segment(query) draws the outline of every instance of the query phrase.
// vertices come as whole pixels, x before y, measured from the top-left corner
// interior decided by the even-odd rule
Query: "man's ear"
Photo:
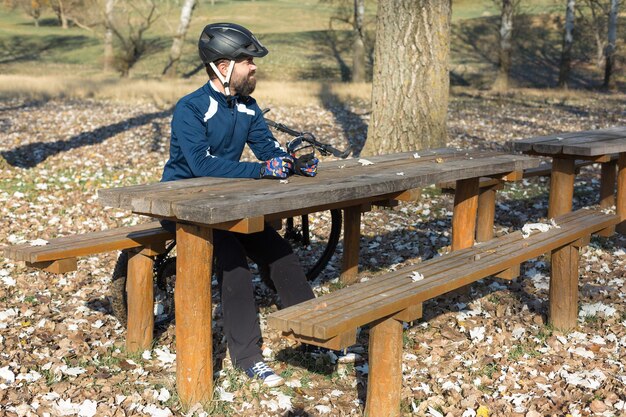
[[[222,76],[226,76],[226,75],[228,71],[230,61],[224,60],[222,60],[216,65]]]

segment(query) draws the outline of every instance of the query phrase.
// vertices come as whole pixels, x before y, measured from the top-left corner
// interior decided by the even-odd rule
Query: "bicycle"
[[[174,295],[176,271],[176,257],[171,255],[176,243],[173,239],[166,246],[164,253],[156,256],[153,267],[154,287],[154,304],[155,324],[164,324],[171,321],[174,317]],[[329,145],[318,141],[311,132],[297,131],[285,125],[266,118],[266,122],[270,127],[294,137],[286,145],[287,151],[293,155],[318,152],[325,157],[330,155],[344,159],[349,156],[351,149],[341,151]],[[323,250],[319,258],[311,264],[308,260],[310,256],[300,256],[308,280],[313,281],[326,268],[336,249],[340,237],[342,222],[342,215],[340,209],[330,209],[330,231]],[[113,314],[123,325],[127,326],[127,301],[126,288],[128,255],[128,251],[122,251],[118,257],[112,276],[112,281],[109,294],[109,299]],[[307,214],[300,216],[299,224],[292,218],[287,218],[283,237],[293,243],[299,243],[305,252],[309,251],[311,243],[309,218]],[[269,265],[258,265],[259,273],[263,282],[271,289],[276,290],[269,276]],[[264,109],[263,114],[267,113],[270,109]]]

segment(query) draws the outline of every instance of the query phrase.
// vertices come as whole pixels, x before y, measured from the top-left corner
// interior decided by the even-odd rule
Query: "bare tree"
[[[521,0],[494,0],[500,8],[501,13],[499,37],[499,58],[498,73],[495,81],[492,87],[495,90],[506,90],[509,86],[509,77],[512,64],[512,44],[514,24],[514,17],[519,8]]]
[[[365,0],[320,0],[321,2],[335,4],[337,5],[337,13],[330,18],[330,29],[333,30],[333,21],[337,21],[348,24],[352,27],[352,67],[350,80],[353,82],[364,82],[366,78],[365,62],[366,60],[364,17],[365,13]]]
[[[559,70],[558,86],[561,88],[567,88],[571,66],[571,52],[573,43],[575,11],[575,0],[566,0],[566,15],[562,49]]]
[[[89,31],[93,31],[94,26],[101,24],[101,17],[98,11],[98,0],[48,0],[50,7],[55,13],[63,29],[67,29],[71,23],[81,28]]]
[[[113,45],[114,35],[113,31],[114,11],[116,0],[105,0],[104,19],[105,25],[104,42],[104,71],[111,71],[114,66],[114,49]]]
[[[146,32],[159,17],[156,6],[155,0],[125,0],[119,4],[123,10],[116,14],[114,21],[109,22],[112,31],[118,42],[118,53],[116,57],[115,64],[117,69],[123,77],[128,76],[131,69],[148,50],[150,44],[144,37]],[[125,16],[122,23],[120,16]]]
[[[444,146],[447,140],[446,120],[448,104],[451,0],[387,0],[378,2],[372,102],[372,111],[367,140],[362,153],[367,155],[405,151]]]
[[[353,25],[354,31],[352,73],[351,82],[364,82],[366,78],[365,69],[365,37],[363,24],[365,9],[365,0],[354,0],[354,23]]]
[[[617,20],[618,16],[619,0],[611,0],[611,5],[608,22],[608,39],[605,56],[605,71],[603,87],[609,89],[615,88],[615,77],[612,76],[614,69],[616,53],[617,31]]]
[[[39,21],[42,12],[44,8],[48,5],[47,0],[11,0],[5,2],[6,6],[13,8],[14,7],[18,6],[24,10],[26,14],[33,18],[35,27],[39,27]]]
[[[580,5],[577,9],[578,18],[587,31],[591,33],[596,45],[595,61],[598,68],[605,68],[605,52],[607,44],[607,35],[609,9],[611,0],[581,0]]]
[[[170,77],[175,77],[177,73],[177,66],[181,58],[184,41],[191,21],[193,10],[195,9],[197,2],[196,0],[185,0],[182,7],[180,21],[176,36],[174,37],[170,52],[168,61],[163,71],[163,75]]]

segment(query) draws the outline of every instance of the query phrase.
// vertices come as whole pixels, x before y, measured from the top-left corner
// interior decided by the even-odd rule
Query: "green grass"
[[[180,67],[180,73],[191,73],[198,64],[196,49],[197,36],[207,23],[219,21],[233,21],[243,24],[255,32],[272,53],[261,61],[259,72],[263,79],[282,80],[320,79],[339,81],[346,79],[351,62],[351,29],[348,24],[333,20],[334,31],[328,30],[331,17],[345,13],[338,9],[335,3],[317,0],[261,0],[253,1],[231,0],[216,0],[213,7],[208,0],[203,0],[195,10],[184,49],[184,54]],[[36,75],[59,75],[69,73],[85,76],[101,75],[102,62],[102,28],[97,28],[92,33],[74,26],[64,30],[59,25],[49,9],[42,15],[40,28],[35,27],[32,19],[19,9],[11,10],[0,8],[0,72],[7,74]],[[159,5],[161,17],[148,32],[146,38],[152,45],[150,50],[131,71],[131,76],[137,78],[153,78],[159,76],[166,62],[172,37],[178,25],[180,11],[175,2],[160,0]],[[469,20],[482,22],[499,13],[491,0],[458,0],[453,2],[452,19],[454,26]],[[372,52],[377,1],[367,0],[365,26],[370,54]],[[551,0],[531,0],[524,9],[534,13],[554,11],[555,5]],[[467,47],[469,53],[459,56],[453,53],[453,61],[470,62],[476,59]],[[477,27],[480,34],[485,28]],[[205,77],[202,71],[198,77]]]

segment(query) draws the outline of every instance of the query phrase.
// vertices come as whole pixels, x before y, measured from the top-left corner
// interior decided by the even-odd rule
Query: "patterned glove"
[[[269,160],[265,161],[265,163],[261,165],[260,178],[280,179],[284,179],[293,174],[293,170],[294,162],[291,156],[284,156],[282,157],[275,157]]]
[[[294,170],[296,174],[309,177],[314,177],[317,173],[317,167],[320,160],[312,154],[307,154],[295,159],[295,168]]]

